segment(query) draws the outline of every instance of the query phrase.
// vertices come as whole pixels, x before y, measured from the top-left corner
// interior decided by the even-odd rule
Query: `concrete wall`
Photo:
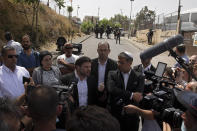
[[[193,46],[193,40],[194,42],[193,36],[195,32],[183,32],[184,40],[184,42],[186,46],[186,53],[190,56],[194,54],[196,54],[197,56],[197,46]]]
[[[155,44],[159,43],[168,38],[177,34],[176,31],[177,30],[162,31],[161,29],[158,29],[154,30],[154,33],[152,41],[154,45]],[[184,40],[184,42],[186,46],[186,53],[190,56],[194,54],[197,54],[197,46],[193,46],[193,38],[194,32],[183,32]],[[141,30],[137,31],[136,36],[138,42],[147,43],[147,38],[146,34],[147,34],[149,30],[148,29],[146,30]]]
[[[174,35],[176,35],[176,31],[174,30],[167,31],[163,31],[160,29],[156,29],[155,31],[154,29],[154,33],[152,41],[153,44],[159,43],[164,40]],[[140,41],[148,43],[147,40],[147,36],[145,35],[149,32],[148,28],[147,30],[143,30],[137,31],[136,36],[138,41]]]

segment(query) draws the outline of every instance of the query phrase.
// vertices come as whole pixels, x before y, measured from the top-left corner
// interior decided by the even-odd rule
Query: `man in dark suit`
[[[73,73],[67,74],[63,76],[62,76],[61,80],[64,85],[68,85],[68,86],[72,84],[72,82],[76,82],[78,87],[74,88],[73,92],[72,96],[73,95],[74,102],[76,106],[77,107],[82,106],[93,105],[97,104],[98,93],[96,81],[94,77],[90,76],[91,68],[91,59],[85,56],[78,58],[75,63],[75,70]]]
[[[133,67],[133,70],[137,72],[142,73],[144,76],[144,71],[148,71],[153,73],[157,70],[156,69],[151,63],[152,58],[148,58],[150,59],[144,59],[146,60],[141,59],[141,62],[142,64],[137,65]]]
[[[118,59],[118,70],[114,71],[110,71],[108,77],[108,82],[107,82],[110,98],[111,113],[114,116],[118,119],[120,123],[121,131],[138,131],[139,125],[139,117],[137,114],[131,115],[126,114],[122,113],[123,111],[123,106],[129,104],[137,104],[141,101],[142,97],[142,93],[144,88],[144,77],[139,73],[134,71],[131,67],[133,60],[133,59],[132,55],[128,52],[123,52],[119,54]]]
[[[92,75],[96,78],[97,84],[97,88],[98,86],[99,91],[104,92],[103,98],[101,98],[99,102],[99,106],[104,107],[106,107],[107,103],[107,98],[108,94],[107,89],[107,80],[108,72],[112,70],[116,70],[117,68],[117,62],[109,58],[108,57],[108,56],[110,52],[110,46],[108,42],[99,42],[97,51],[98,53],[98,58],[96,58],[92,60],[91,71],[91,75]]]

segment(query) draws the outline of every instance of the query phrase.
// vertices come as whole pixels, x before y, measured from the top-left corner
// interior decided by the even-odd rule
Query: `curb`
[[[128,41],[133,45],[140,50],[144,50],[153,46],[154,45],[150,45],[137,42],[131,38],[132,39],[129,39],[125,37],[123,37],[123,39]]]

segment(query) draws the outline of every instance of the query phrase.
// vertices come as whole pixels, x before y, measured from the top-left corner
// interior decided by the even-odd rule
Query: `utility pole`
[[[98,20],[99,22],[99,17],[100,7],[98,7]]]
[[[123,12],[121,8],[120,10],[121,14],[121,16],[123,16]]]
[[[130,15],[130,19],[129,26],[128,39],[131,35],[131,21],[132,9],[132,2],[135,0],[130,0],[131,4]]]
[[[79,6],[78,4],[77,9],[77,19],[78,17],[78,12],[80,7]]]
[[[47,1],[47,5],[49,8],[49,0]]]
[[[177,34],[180,34],[181,32],[181,14],[180,16],[181,8],[181,0],[179,0],[178,11],[177,24]]]

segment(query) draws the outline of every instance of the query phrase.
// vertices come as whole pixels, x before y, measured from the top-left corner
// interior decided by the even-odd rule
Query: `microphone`
[[[164,41],[160,43],[155,45],[152,47],[147,49],[140,53],[140,56],[141,60],[145,60],[151,58],[160,54],[164,52],[177,46],[178,45],[182,44],[184,40],[183,36],[179,34],[180,35],[178,35],[171,37]]]

